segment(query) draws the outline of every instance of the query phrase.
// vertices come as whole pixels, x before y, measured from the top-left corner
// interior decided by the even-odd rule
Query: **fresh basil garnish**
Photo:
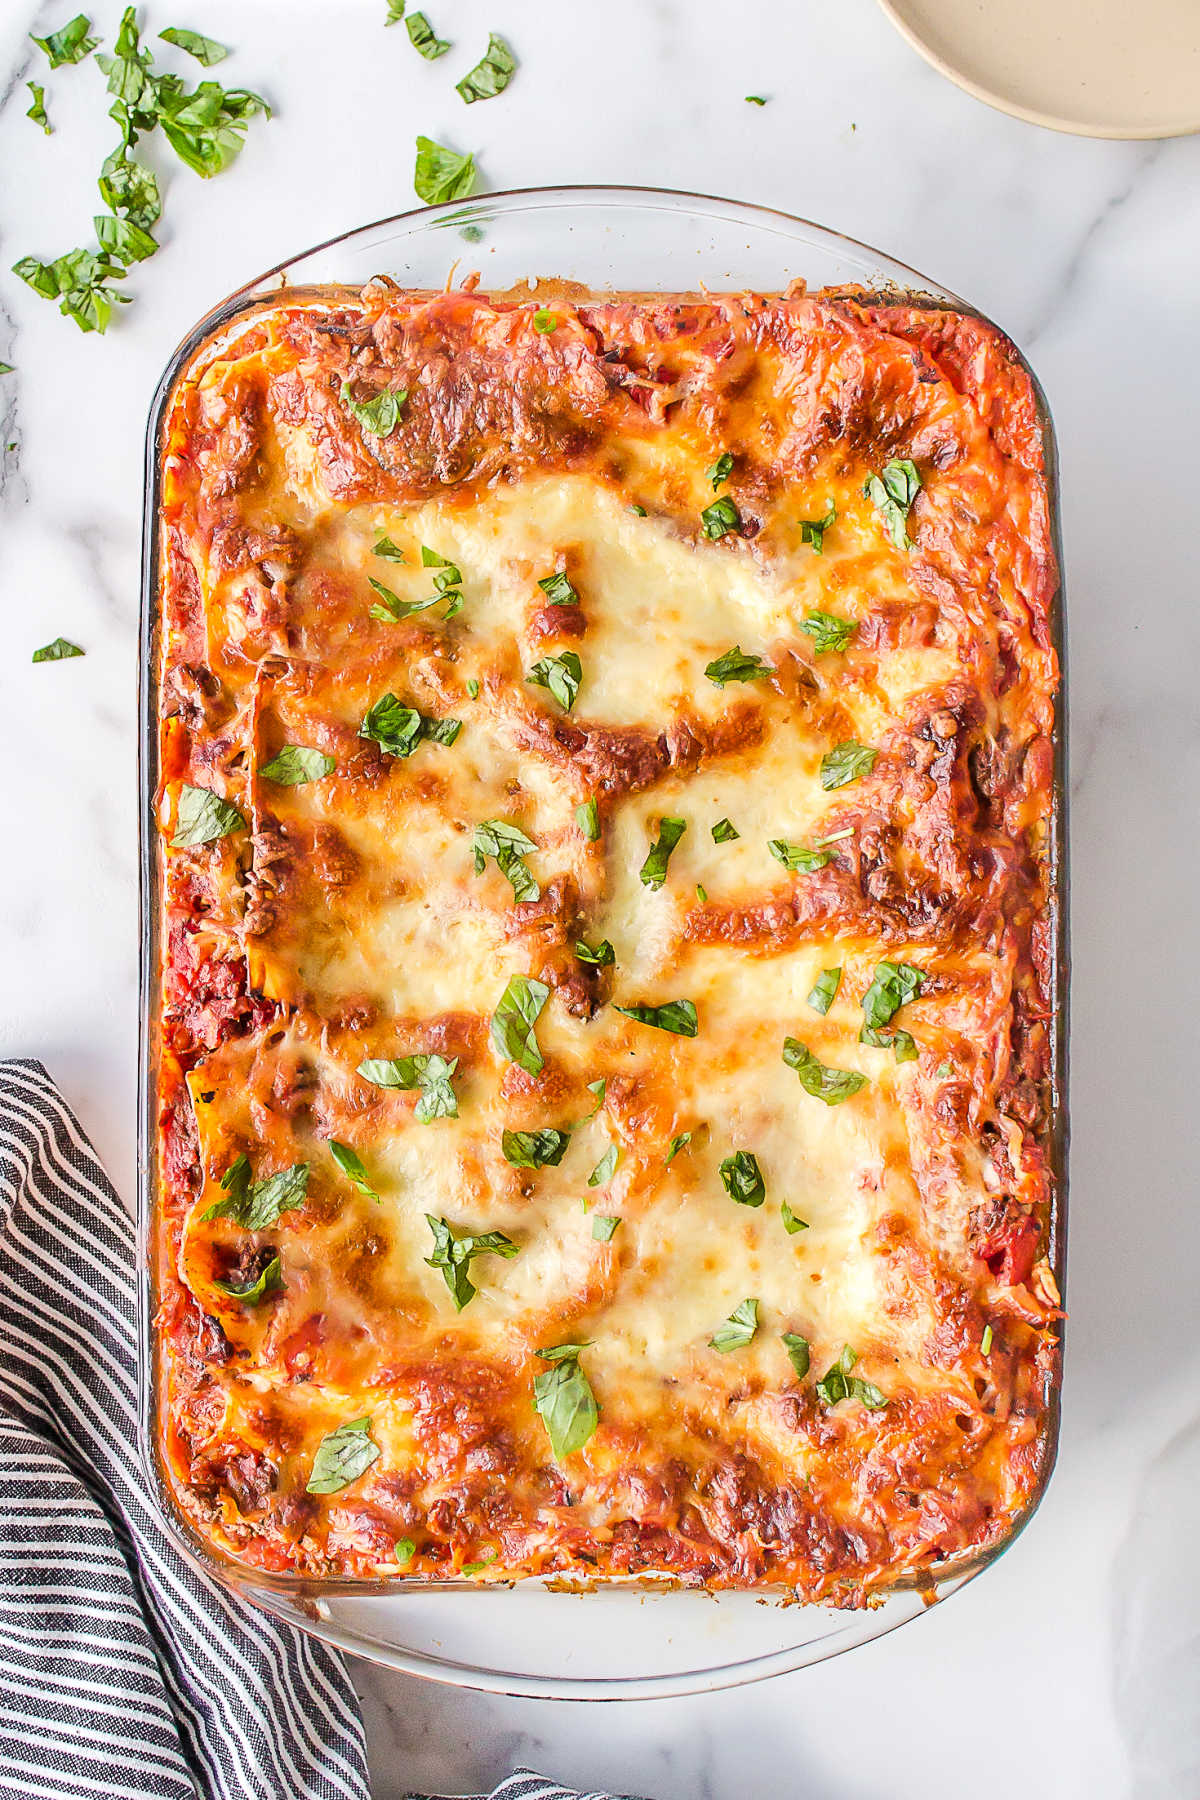
[[[820,779],[823,790],[830,791],[843,787],[872,772],[878,753],[875,749],[864,746],[850,739],[838,744],[822,757],[820,765]]]
[[[728,818],[723,818],[710,829],[713,842],[717,844],[738,840],[741,835]]]
[[[281,1261],[277,1252],[263,1267],[256,1279],[241,1286],[218,1278],[214,1279],[214,1286],[222,1293],[247,1305],[258,1305],[268,1294],[282,1290],[284,1285],[281,1275]]]
[[[324,1437],[318,1445],[306,1491],[312,1494],[328,1494],[340,1491],[363,1474],[381,1456],[380,1446],[370,1437],[371,1417],[366,1415],[338,1427]]]
[[[606,1093],[606,1078],[600,1078],[587,1084],[588,1091],[595,1097],[595,1104],[581,1123],[597,1115],[604,1105]]]
[[[652,844],[640,871],[640,879],[642,884],[655,891],[660,890],[664,884],[670,857],[686,830],[686,821],[673,817],[665,817],[660,820],[658,839]]]
[[[827,1015],[837,994],[842,976],[842,968],[838,966],[820,971],[807,997],[807,1003],[813,1010],[822,1015]]]
[[[126,146],[122,145],[108,157],[102,167],[98,184],[103,201],[115,213],[122,214],[134,224],[146,230],[153,226],[161,215],[161,199],[157,179],[151,170],[128,156]]]
[[[225,1217],[246,1230],[257,1231],[273,1227],[283,1212],[299,1208],[306,1200],[310,1165],[304,1161],[257,1182],[251,1182],[251,1167],[247,1157],[241,1153],[225,1172],[220,1181],[225,1197],[213,1203],[200,1215],[203,1222]]]
[[[589,1346],[583,1342],[536,1350],[536,1356],[554,1365],[534,1378],[534,1405],[546,1429],[555,1459],[559,1461],[583,1447],[595,1433],[599,1419],[599,1409],[587,1377],[579,1364],[580,1353]]]
[[[458,1116],[457,1098],[451,1081],[458,1065],[458,1058],[448,1059],[436,1053],[415,1053],[407,1056],[393,1059],[366,1059],[358,1065],[357,1074],[379,1087],[404,1091],[420,1091],[413,1117],[420,1123],[430,1123],[439,1118]]]
[[[765,1199],[765,1185],[757,1158],[751,1151],[739,1150],[723,1160],[719,1166],[718,1172],[726,1192],[736,1203],[756,1208],[761,1206]]]
[[[817,555],[823,552],[823,539],[825,532],[831,528],[836,520],[836,507],[833,501],[829,499],[824,517],[814,520],[799,520],[802,543],[809,544]]]
[[[408,15],[405,21],[407,33],[411,44],[425,60],[435,60],[451,49],[451,42],[438,38],[425,15],[421,10]]]
[[[389,561],[406,562],[405,552],[388,535],[381,535],[372,547],[372,554]]]
[[[51,135],[53,130],[45,109],[45,86],[32,82],[26,84],[32,96],[32,102],[25,115],[41,127],[45,135]]]
[[[633,503],[630,507],[630,511],[636,515],[643,518],[647,517],[647,509],[643,506],[637,503]]]
[[[765,106],[768,103],[766,97],[758,95],[748,95],[744,97],[745,102],[761,107]]]
[[[58,31],[41,38],[31,33],[32,40],[47,56],[52,71],[64,65],[78,63],[95,49],[100,40],[90,36],[91,22],[87,15],[79,14]]]
[[[591,946],[584,940],[577,940],[575,944],[575,954],[579,961],[594,967],[615,966],[615,952],[610,940],[602,940],[596,947]]]
[[[470,193],[476,174],[474,159],[471,154],[460,155],[424,136],[417,136],[416,141],[416,160],[414,176],[414,189],[421,200],[430,205],[462,199]]]
[[[906,1029],[881,1030],[864,1023],[859,1034],[859,1042],[872,1047],[892,1048],[897,1064],[918,1060],[919,1052],[915,1040]]]
[[[461,591],[462,575],[458,566],[423,543],[420,550],[422,567],[434,569],[434,594],[423,602],[409,605],[408,611],[420,610],[422,606],[433,606],[445,599],[448,603],[443,619],[449,620],[461,610],[464,602]]]
[[[504,39],[491,32],[486,53],[477,65],[455,84],[457,91],[467,104],[499,95],[506,88],[517,66],[515,57]]]
[[[377,743],[388,755],[403,759],[412,755],[421,742],[433,742],[447,747],[453,744],[462,728],[462,721],[455,719],[433,719],[404,704],[390,691],[371,705],[358,731],[358,737]]]
[[[379,1201],[379,1195],[370,1182],[364,1164],[356,1151],[350,1146],[331,1138],[328,1142],[331,1155],[341,1170],[358,1190],[374,1200]]]
[[[510,1261],[519,1254],[518,1248],[506,1234],[499,1232],[457,1235],[446,1219],[427,1214],[426,1218],[434,1237],[433,1255],[425,1260],[428,1266],[440,1269],[459,1313],[473,1299],[478,1290],[470,1278],[469,1269],[471,1261],[482,1255],[498,1255]]]
[[[824,1065],[804,1044],[793,1038],[786,1037],[782,1053],[783,1061],[796,1072],[806,1093],[823,1101],[830,1106],[840,1104],[867,1085],[867,1077],[858,1071],[846,1071]]]
[[[747,682],[767,678],[775,672],[774,666],[768,664],[756,654],[743,653],[738,645],[706,665],[705,676],[721,689],[729,682]]]
[[[13,267],[13,271],[42,297],[59,299],[61,314],[74,320],[82,331],[104,333],[115,305],[128,303],[129,296],[118,293],[110,284],[124,278],[125,270],[105,253],[78,249],[64,254],[48,264],[31,257],[21,258]]]
[[[540,1169],[545,1166],[556,1166],[561,1163],[570,1142],[570,1131],[555,1128],[545,1128],[531,1131],[514,1131],[505,1129],[502,1133],[502,1150],[505,1160],[513,1167]]]
[[[416,1546],[413,1539],[405,1537],[396,1539],[393,1550],[393,1559],[399,1566],[404,1567],[412,1561],[416,1553]]]
[[[600,836],[598,804],[595,796],[575,807],[575,818],[581,832],[588,841],[598,841]]]
[[[620,1216],[604,1215],[594,1215],[592,1222],[592,1236],[594,1240],[601,1242],[609,1242],[612,1238],[621,1222]]]
[[[35,664],[85,656],[85,652],[78,646],[62,637],[58,637],[50,643],[36,650],[32,655],[31,662]]]
[[[851,1371],[859,1359],[857,1354],[849,1345],[845,1345],[836,1361],[815,1384],[816,1394],[826,1406],[832,1406],[847,1398],[857,1399],[870,1410],[884,1409],[888,1404],[887,1399],[877,1387],[862,1379],[851,1375]]]
[[[588,1176],[587,1183],[590,1188],[603,1185],[610,1180],[616,1169],[619,1159],[619,1147],[615,1144],[610,1144],[604,1154]]]
[[[726,1353],[749,1346],[757,1331],[759,1301],[755,1298],[745,1298],[724,1323],[720,1326],[709,1341],[710,1346],[719,1352]]]
[[[818,609],[808,612],[798,628],[812,638],[815,655],[830,652],[845,652],[857,629],[857,622],[840,619],[835,615]]]
[[[810,1365],[810,1348],[808,1340],[800,1334],[790,1332],[782,1334],[782,1341],[786,1349],[796,1376],[801,1380],[807,1375]]]
[[[548,689],[566,712],[570,711],[577,696],[582,676],[580,657],[572,650],[538,660],[526,673],[526,681]]]
[[[696,886],[696,894],[699,901],[703,904],[707,904],[708,900],[708,895],[707,890],[703,885],[698,883]]]
[[[710,483],[713,493],[717,491],[720,486],[728,482],[734,468],[734,460],[731,454],[724,451],[705,472],[705,477]]]
[[[474,678],[467,678],[465,685],[468,697],[473,700],[477,699],[480,692],[480,684],[478,680]]]
[[[481,1572],[497,1560],[498,1552],[495,1547],[487,1546],[478,1559],[468,1562],[464,1562],[461,1567],[461,1573],[465,1575],[473,1575]]]
[[[210,790],[185,783],[181,788],[178,802],[175,833],[171,841],[173,848],[198,846],[222,839],[245,825],[245,820],[238,808]]]
[[[537,979],[519,974],[510,978],[491,1021],[490,1035],[492,1044],[499,1056],[520,1066],[528,1073],[536,1075],[544,1068],[544,1062],[535,1033],[536,1022],[549,997],[549,988]]]
[[[495,860],[497,867],[510,883],[517,904],[540,898],[540,887],[524,860],[525,855],[538,847],[517,827],[503,820],[493,819],[476,824],[472,841],[475,874],[482,874],[489,858]]]
[[[894,546],[902,552],[912,551],[914,545],[906,530],[909,512],[922,485],[920,474],[912,460],[893,460],[888,463],[880,473],[869,476],[862,491],[880,513]]]
[[[406,0],[386,0],[387,10],[388,15],[385,21],[385,27],[399,22],[405,17]]]
[[[691,1000],[685,999],[658,1006],[616,1006],[615,1010],[640,1023],[677,1035],[690,1038],[697,1037],[698,1023],[696,1008]]]
[[[786,868],[793,872],[814,873],[825,867],[833,858],[833,852],[823,849],[814,849],[780,840],[769,840],[768,847],[770,854]]]
[[[545,577],[538,578],[537,585],[545,593],[550,604],[556,606],[579,604],[579,594],[564,571],[559,571]]]
[[[673,1137],[670,1142],[664,1162],[664,1167],[668,1167],[680,1151],[690,1143],[692,1136],[691,1131],[686,1131]]]
[[[286,743],[276,755],[261,767],[260,774],[263,778],[282,786],[301,785],[324,777],[336,768],[336,759],[315,749]]]
[[[890,960],[884,960],[877,964],[870,984],[863,997],[862,1006],[866,1025],[879,1029],[887,1025],[899,1009],[919,996],[925,979],[925,971],[915,966]]]
[[[715,541],[741,530],[741,518],[737,506],[728,495],[720,497],[703,510],[700,516],[703,534],[708,540]]]
[[[397,594],[376,578],[368,576],[368,582],[378,598],[369,610],[369,616],[382,623],[399,622],[415,614],[433,607],[445,600],[450,600],[450,606],[443,617],[447,619],[461,608],[461,594],[455,589],[441,590],[436,588],[434,593],[414,601],[402,601]]]
[[[557,327],[560,321],[558,315],[544,307],[540,307],[533,313],[532,322],[535,331],[543,335],[552,333]]]
[[[343,381],[339,394],[340,399],[347,409],[364,430],[381,438],[389,436],[398,426],[408,391],[406,388],[384,388],[364,402],[356,402],[353,396],[349,379]]]
[[[780,1208],[782,1221],[785,1229],[789,1235],[796,1235],[801,1231],[809,1229],[808,1222],[796,1215],[786,1200],[783,1200]]]
[[[128,218],[122,218],[107,214],[94,216],[94,224],[99,244],[104,254],[125,264],[132,264],[146,259],[156,253],[158,245],[152,235],[135,224]]]
[[[186,28],[167,28],[158,34],[160,39],[181,49],[206,67],[215,66],[229,55],[228,48],[211,38]]]
[[[983,1356],[987,1357],[990,1353],[993,1341],[993,1328],[990,1322],[985,1327],[982,1335],[980,1348]]]

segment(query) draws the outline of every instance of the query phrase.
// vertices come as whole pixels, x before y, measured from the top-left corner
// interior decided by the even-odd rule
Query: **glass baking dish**
[[[147,432],[140,664],[141,984],[139,1169],[140,1431],[143,1456],[171,1539],[187,1561],[255,1603],[344,1649],[404,1671],[462,1685],[534,1697],[636,1699],[709,1691],[804,1667],[889,1632],[975,1578],[1019,1533],[1037,1505],[1055,1460],[1059,1415],[1057,1385],[1048,1398],[1041,1488],[1003,1545],[945,1565],[937,1580],[896,1587],[877,1603],[854,1613],[792,1603],[765,1604],[757,1592],[707,1594],[638,1583],[586,1593],[555,1592],[533,1579],[505,1587],[459,1582],[326,1583],[265,1573],[213,1552],[177,1513],[158,1455],[154,1267],[159,861],[156,836],[158,612],[157,521],[160,432],[173,385],[198,344],[248,309],[300,288],[361,284],[384,273],[408,288],[440,289],[478,270],[482,290],[502,291],[541,280],[573,283],[590,292],[778,291],[800,278],[812,289],[853,286],[895,300],[971,313],[976,309],[904,265],[846,236],[773,210],[690,194],[635,188],[581,187],[514,191],[402,214],[341,235],[280,265],[233,294],[196,323],[170,360],[155,396]],[[1051,1154],[1056,1181],[1049,1256],[1061,1288],[1064,1272],[1067,1159],[1067,939],[1065,643],[1060,586],[1053,631],[1064,679],[1057,712],[1052,911],[1057,977]],[[1051,515],[1060,570],[1055,442],[1049,413],[1034,377],[1044,439]]]

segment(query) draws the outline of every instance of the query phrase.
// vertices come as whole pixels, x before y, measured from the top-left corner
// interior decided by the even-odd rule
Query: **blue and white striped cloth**
[[[39,1062],[0,1061],[0,1796],[25,1800],[369,1800],[361,1711],[340,1654],[232,1597],[185,1565],[163,1533],[138,1456],[134,1236],[130,1221],[70,1110]],[[521,1770],[496,1789],[496,1800],[575,1800],[567,1790]]]

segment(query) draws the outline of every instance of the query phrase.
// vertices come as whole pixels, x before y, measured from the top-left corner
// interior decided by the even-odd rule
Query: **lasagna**
[[[1031,379],[1006,338],[981,319],[854,292],[596,298],[551,284],[527,296],[405,292],[382,278],[360,290],[302,290],[240,312],[193,352],[168,401],[160,446],[156,1336],[159,1454],[178,1511],[216,1557],[311,1582],[539,1578],[565,1587],[634,1580],[775,1591],[851,1607],[963,1565],[1013,1534],[1048,1473],[1059,1301],[1053,1274],[1055,557],[1039,413]]]

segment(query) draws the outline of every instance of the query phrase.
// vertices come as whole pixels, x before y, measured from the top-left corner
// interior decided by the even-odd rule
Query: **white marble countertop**
[[[223,293],[303,245],[408,206],[415,132],[476,149],[490,187],[578,181],[670,185],[777,205],[878,244],[976,302],[1008,329],[1039,370],[1058,425],[1069,589],[1074,827],[1074,1156],[1065,1419],[1059,1468],[1042,1510],[1016,1547],[983,1579],[909,1629],[817,1669],[712,1699],[601,1707],[488,1698],[360,1668],[379,1800],[420,1788],[465,1791],[526,1760],[569,1781],[676,1800],[775,1791],[809,1800],[999,1800],[1017,1791],[1085,1800],[1177,1800],[1200,1791],[1200,1575],[1191,1536],[1200,1491],[1196,1031],[1200,1008],[1193,883],[1200,875],[1195,799],[1200,783],[1196,458],[1200,139],[1119,145],[1060,137],[995,114],[941,80],[896,36],[871,0],[611,1],[601,10],[526,0],[428,0],[431,18],[462,50],[430,66],[383,24],[384,0],[157,0],[142,11],[151,30],[186,22],[238,47],[221,76],[266,92],[279,109],[230,172],[209,183],[171,162],[160,255],[134,275],[136,302],[105,339],[86,338],[6,273],[0,281],[0,410],[1,575],[0,752],[9,871],[0,885],[0,1053],[41,1056],[78,1110],[124,1195],[133,1198],[137,992],[135,701],[143,429],[157,374],[188,325]],[[47,83],[53,138],[23,118],[34,54],[24,33],[61,25],[74,7],[7,0],[0,19],[0,266],[83,242],[95,201],[91,180],[113,136],[95,74],[68,67]],[[508,33],[522,66],[506,96],[465,111],[452,86],[492,27]],[[31,649],[62,632],[87,647],[86,660],[31,668]],[[107,0],[91,9],[111,40],[118,8]]]

